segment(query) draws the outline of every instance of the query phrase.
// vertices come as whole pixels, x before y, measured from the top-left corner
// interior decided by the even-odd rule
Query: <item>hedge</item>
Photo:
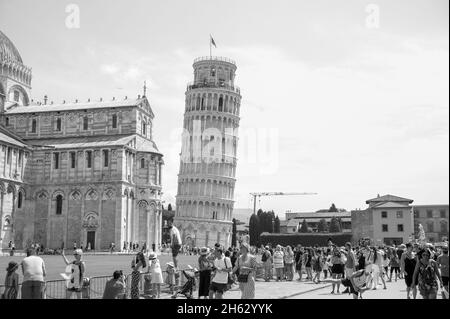
[[[352,233],[300,233],[284,234],[264,233],[260,234],[260,244],[265,245],[269,243],[273,245],[279,244],[283,246],[296,246],[300,244],[307,247],[317,245],[321,247],[327,246],[328,239],[331,239],[333,243],[339,246],[344,246],[346,242],[352,242]]]

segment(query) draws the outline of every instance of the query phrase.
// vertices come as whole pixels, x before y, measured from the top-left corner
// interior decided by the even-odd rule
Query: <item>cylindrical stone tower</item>
[[[234,83],[236,68],[235,62],[229,59],[220,57],[201,57],[194,60],[194,81],[187,86],[185,103],[184,128],[176,204],[176,213],[174,223],[180,230],[183,242],[191,247],[212,246],[218,242],[226,247],[231,245],[233,200],[235,183],[237,139],[241,97],[239,88]]]

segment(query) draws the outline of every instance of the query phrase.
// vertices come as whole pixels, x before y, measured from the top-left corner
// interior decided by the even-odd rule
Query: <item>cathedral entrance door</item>
[[[96,249],[95,248],[95,231],[87,231],[87,246],[85,247],[88,247],[90,243],[90,248],[92,250]]]

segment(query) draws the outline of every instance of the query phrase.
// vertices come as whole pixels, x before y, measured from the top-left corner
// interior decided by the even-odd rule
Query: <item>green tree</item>
[[[280,233],[280,220],[278,216],[276,216],[274,222],[274,233]]]
[[[302,233],[307,233],[308,231],[308,225],[306,221],[306,219],[303,220],[300,230],[298,231]]]
[[[326,232],[327,230],[327,224],[325,219],[321,219],[318,224],[318,232]]]
[[[333,202],[331,206],[328,211],[329,212],[338,212],[338,210]]]
[[[329,230],[330,233],[341,232],[341,230],[338,219],[334,216],[331,218]]]
[[[254,214],[251,215],[249,222],[249,231],[250,241],[250,245],[255,246],[259,246],[259,236],[261,232],[259,226],[259,219],[258,215]]]
[[[237,221],[234,217],[232,220],[232,240],[231,245],[232,247],[236,246],[237,238]]]

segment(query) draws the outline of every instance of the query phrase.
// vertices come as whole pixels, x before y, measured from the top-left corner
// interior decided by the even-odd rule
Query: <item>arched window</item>
[[[220,113],[223,109],[223,97],[220,97],[219,100],[218,106],[218,110]]]
[[[19,209],[22,208],[23,196],[22,192],[20,191],[19,190],[18,197],[18,202],[17,206]]]
[[[62,210],[63,196],[61,195],[57,195],[56,198],[56,215],[60,215],[62,214]]]

